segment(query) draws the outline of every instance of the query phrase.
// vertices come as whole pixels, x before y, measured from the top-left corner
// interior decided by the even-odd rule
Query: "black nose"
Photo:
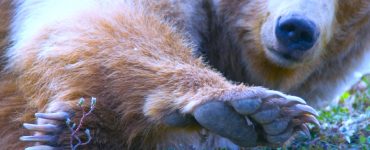
[[[276,32],[276,36],[278,40],[281,45],[289,50],[299,50],[304,51],[308,50],[313,47],[317,40],[319,35],[319,31],[318,31],[316,26],[313,22],[309,20],[304,17],[296,16],[289,16],[285,17],[281,17],[278,21],[275,32]]]

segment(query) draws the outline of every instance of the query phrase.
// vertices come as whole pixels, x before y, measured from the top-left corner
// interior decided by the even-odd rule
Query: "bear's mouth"
[[[290,61],[296,62],[300,62],[300,59],[294,57],[289,54],[288,54],[281,52],[278,51],[274,49],[268,48],[269,51],[275,55],[283,59]]]
[[[303,60],[301,58],[295,57],[289,53],[284,53],[284,51],[280,51],[273,48],[265,48],[267,49],[266,53],[268,60],[275,64],[282,67],[290,68],[302,63]]]

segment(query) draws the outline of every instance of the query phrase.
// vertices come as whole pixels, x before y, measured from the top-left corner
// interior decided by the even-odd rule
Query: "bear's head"
[[[264,4],[266,8],[262,23],[260,29],[260,43],[268,60],[275,64],[283,67],[292,68],[311,61],[315,61],[321,54],[332,37],[335,19],[336,1],[332,0],[269,0]]]
[[[363,48],[369,42],[370,24],[369,26],[370,10],[370,0],[218,0],[219,7],[217,11],[224,15],[224,20],[233,36],[239,46],[240,58],[246,72],[246,76],[243,80],[251,84],[267,86],[268,87],[288,91],[298,86],[311,77],[313,73],[333,63],[339,59],[342,59],[352,51]],[[320,71],[330,71],[334,72],[334,68]],[[337,70],[339,74],[342,71]]]

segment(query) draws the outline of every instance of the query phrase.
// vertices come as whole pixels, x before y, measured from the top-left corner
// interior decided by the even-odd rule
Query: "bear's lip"
[[[266,48],[267,50],[267,56],[270,61],[275,64],[279,66],[284,67],[290,68],[302,63],[304,61],[301,59],[292,57],[291,55],[285,54],[284,53],[273,48]]]
[[[273,54],[278,56],[279,57],[287,60],[296,62],[300,62],[300,59],[292,57],[291,55],[280,52],[278,50],[274,49],[268,48],[269,51],[273,53]]]

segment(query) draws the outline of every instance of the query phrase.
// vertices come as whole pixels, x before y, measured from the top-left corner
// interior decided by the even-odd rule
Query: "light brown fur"
[[[225,100],[229,99],[228,95],[254,91],[248,90],[244,85],[236,86],[226,81],[221,75],[206,67],[201,60],[193,57],[191,47],[179,34],[175,33],[170,24],[162,21],[158,16],[151,15],[145,10],[129,11],[133,8],[127,8],[126,13],[117,12],[107,18],[85,14],[72,19],[78,21],[78,25],[67,22],[46,28],[43,32],[29,41],[21,48],[25,54],[7,65],[12,66],[6,71],[12,77],[9,81],[12,87],[16,84],[17,94],[22,95],[23,99],[9,100],[5,99],[6,95],[2,95],[3,109],[7,109],[14,103],[14,109],[19,107],[24,110],[1,111],[2,120],[1,135],[10,135],[10,133],[17,133],[20,128],[20,122],[32,122],[34,112],[80,111],[76,104],[80,97],[94,96],[98,99],[97,107],[92,116],[93,120],[85,122],[86,127],[93,129],[92,134],[95,140],[88,146],[93,147],[99,146],[104,149],[120,149],[129,147],[154,148],[160,143],[166,144],[164,139],[169,129],[160,124],[163,117],[176,109],[182,109],[191,101],[199,103],[221,97]],[[43,49],[46,44],[56,51],[68,48],[69,53],[43,58],[36,58],[37,54]],[[13,140],[20,134],[16,134],[9,140],[1,140],[1,144],[5,149],[25,147],[17,140]],[[9,121],[13,119],[16,112],[22,114],[17,121],[18,128],[9,129]],[[65,34],[72,34],[67,38],[57,38],[49,36],[61,36]],[[84,26],[88,24],[93,26],[87,30]],[[140,3],[132,7],[143,7]],[[84,20],[78,20],[81,16]]]
[[[124,7],[124,11],[113,9],[108,18],[91,14],[80,14],[70,20],[50,26],[18,48],[24,53],[20,56],[8,62],[8,68],[4,70],[0,91],[0,134],[2,138],[0,145],[5,149],[20,149],[25,147],[24,143],[17,141],[18,137],[28,133],[21,128],[21,123],[34,121],[34,112],[80,111],[76,105],[80,97],[88,97],[93,96],[97,98],[97,108],[84,125],[92,130],[93,141],[88,146],[92,148],[97,147],[106,149],[144,148],[148,149],[157,148],[161,146],[171,145],[172,133],[179,133],[180,140],[188,139],[190,143],[199,138],[197,132],[200,128],[192,127],[184,129],[170,128],[161,124],[163,117],[178,109],[189,112],[197,105],[213,99],[228,100],[251,94],[259,95],[263,88],[251,88],[244,85],[236,85],[224,78],[221,74],[205,65],[201,59],[193,57],[194,46],[187,40],[188,36],[177,32],[181,29],[186,28],[185,23],[173,24],[173,16],[182,16],[176,12],[164,18],[157,11],[163,11],[167,3],[157,5],[138,2],[133,8]],[[365,51],[364,47],[369,38],[369,34],[359,34],[363,30],[368,31],[370,24],[368,15],[357,20],[347,13],[361,5],[353,1],[353,7],[340,8],[345,14],[339,15],[335,37],[328,45],[329,50],[335,51],[339,47],[344,47],[341,52],[336,51],[334,55],[323,55],[322,59],[326,63],[318,62],[304,66],[298,69],[285,69],[275,66],[264,59],[263,53],[259,51],[243,53],[242,59],[249,62],[246,73],[233,66],[234,70],[227,72],[217,65],[213,65],[231,79],[237,81],[242,81],[251,85],[261,85],[295,94],[308,98],[313,95],[320,95],[324,83],[335,83],[337,79],[341,78],[350,72],[350,68]],[[250,43],[243,48],[250,50],[260,50],[260,44],[257,40],[263,15],[257,15],[261,8],[257,3],[250,5],[250,14],[244,17],[249,20],[255,20],[246,25],[254,31],[249,38],[241,40]],[[240,3],[236,1],[222,4],[223,12],[229,16],[231,20],[240,17],[231,10],[239,10]],[[39,55],[46,48],[55,52],[61,52],[54,55]],[[239,37],[247,33],[239,28],[234,28],[231,33],[237,33]],[[7,20],[5,26],[0,28],[1,35],[8,31]],[[355,39],[363,42],[355,44]],[[67,34],[69,38],[62,38]],[[62,53],[65,49],[69,53]],[[89,29],[84,28],[89,24]],[[349,61],[354,63],[343,63]]]

